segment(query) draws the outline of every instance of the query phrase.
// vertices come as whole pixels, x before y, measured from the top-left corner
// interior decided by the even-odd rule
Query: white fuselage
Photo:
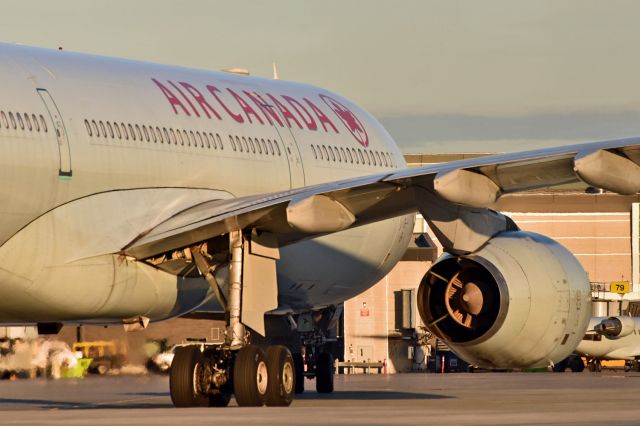
[[[401,152],[387,132],[371,115],[344,98],[319,88],[303,84],[86,55],[0,44],[0,179],[0,321],[14,323],[45,321],[116,321],[141,314],[158,320],[189,311],[210,297],[205,280],[177,278],[141,262],[115,255],[129,242],[179,211],[205,201],[268,193],[405,167]],[[300,310],[340,302],[365,290],[387,273],[401,257],[413,229],[413,218],[404,216],[284,247],[278,265],[280,309]]]

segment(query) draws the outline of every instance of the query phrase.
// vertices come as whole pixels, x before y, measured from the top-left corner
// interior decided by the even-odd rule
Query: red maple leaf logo
[[[352,111],[338,101],[326,95],[320,94],[321,99],[327,104],[354,137],[362,146],[367,147],[369,143],[368,135],[364,127],[360,121]]]

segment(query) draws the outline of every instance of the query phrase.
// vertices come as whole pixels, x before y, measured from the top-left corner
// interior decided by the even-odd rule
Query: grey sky
[[[634,1],[345,1],[268,1],[68,0],[46,1],[1,1],[0,40],[110,55],[214,69],[237,66],[249,68],[253,74],[271,75],[271,62],[276,60],[282,78],[309,82],[333,90],[361,104],[379,117],[406,151],[486,151],[520,149],[534,142],[541,145],[640,134],[640,25],[640,2]]]

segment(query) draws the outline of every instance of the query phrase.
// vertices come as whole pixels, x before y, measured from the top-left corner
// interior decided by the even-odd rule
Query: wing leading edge
[[[138,237],[122,250],[123,254],[140,259],[145,259],[173,250],[191,246],[237,229],[254,229],[275,234],[280,246],[306,239],[374,222],[420,210],[425,215],[431,206],[443,202],[464,210],[474,211],[490,208],[501,195],[580,181],[609,191],[627,194],[640,192],[640,138],[623,139],[489,156],[360,177],[282,192],[240,198],[205,202],[179,213]]]

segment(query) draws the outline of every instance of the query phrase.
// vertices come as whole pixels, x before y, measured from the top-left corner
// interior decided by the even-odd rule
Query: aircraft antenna
[[[279,80],[279,77],[276,63],[274,62],[272,63],[273,67],[273,79],[275,80]]]

